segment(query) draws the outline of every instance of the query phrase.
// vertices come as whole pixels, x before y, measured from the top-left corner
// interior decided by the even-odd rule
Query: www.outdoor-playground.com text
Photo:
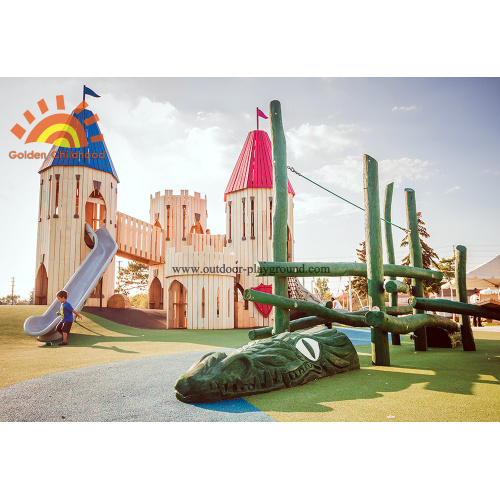
[[[247,267],[239,266],[223,266],[206,266],[202,268],[197,266],[172,266],[174,274],[241,274],[245,272],[247,275],[256,274],[263,276],[270,276],[279,273],[289,272],[291,270],[287,267],[277,266],[266,266],[265,270],[256,265]],[[326,273],[330,270],[328,267],[316,266],[303,266],[293,268],[295,273]]]

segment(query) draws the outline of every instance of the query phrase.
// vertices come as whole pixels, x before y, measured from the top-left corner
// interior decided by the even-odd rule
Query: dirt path
[[[120,324],[143,329],[166,329],[166,311],[162,310],[149,309],[135,309],[137,308],[124,309],[91,307],[86,306],[82,310],[83,312],[87,312]]]

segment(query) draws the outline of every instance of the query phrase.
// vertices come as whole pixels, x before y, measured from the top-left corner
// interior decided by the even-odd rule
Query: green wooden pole
[[[387,260],[389,264],[395,264],[395,256],[393,238],[391,220],[391,212],[393,192],[394,183],[392,182],[386,186],[384,202],[384,216],[385,222],[384,222],[386,246]],[[386,284],[386,291],[390,292],[389,299],[390,306],[394,307],[398,307],[398,296],[397,294],[399,290],[395,290],[391,291],[387,289],[387,282]],[[400,335],[391,332],[392,344],[395,345],[401,345]],[[397,276],[391,276],[389,280],[396,280]]]
[[[394,307],[392,306],[386,307],[386,313],[392,316],[408,315],[413,313],[413,308],[409,305],[407,306],[402,306]],[[356,311],[347,313],[345,314],[356,315],[367,315],[365,314],[369,311],[366,310],[362,310],[364,311]]]
[[[319,318],[316,316],[310,316],[302,318],[295,320],[290,322],[290,331],[292,332],[304,329],[310,328],[327,323],[327,319]],[[249,339],[252,340],[267,338],[273,336],[273,327],[263,327],[265,328],[254,329],[249,331],[248,334]]]
[[[314,316],[309,316],[307,317],[297,319],[290,322],[290,331],[293,332],[302,329],[310,328],[318,325],[327,324],[327,320]],[[272,335],[273,326],[256,329],[250,330],[248,333],[249,340],[253,340],[271,337]],[[413,308],[410,306],[402,306],[398,307],[390,307],[386,308],[386,313],[393,316],[412,314]],[[363,311],[359,311],[344,313],[349,316],[351,315],[358,316],[365,316],[369,312],[365,310]]]
[[[250,301],[273,306],[278,309],[280,308],[299,311],[325,319],[331,322],[335,322],[351,326],[360,327],[368,327],[364,316],[350,314],[339,312],[334,309],[329,309],[324,306],[310,302],[291,299],[276,295],[266,293],[251,289],[246,289],[244,293],[244,299]]]
[[[332,276],[336,277],[345,276],[367,276],[367,265],[364,263],[348,263],[340,262],[331,263],[319,262],[280,262],[258,261],[259,267],[256,273],[257,276],[293,276],[297,277]],[[395,275],[405,278],[417,278],[421,279],[441,281],[443,276],[442,272],[438,271],[408,266],[388,264],[383,264],[383,273],[386,277]]]
[[[390,297],[392,300],[393,295],[396,295],[396,304],[397,302],[397,292],[406,293],[410,290],[409,289],[408,285],[404,282],[393,279],[392,279],[388,281],[387,281],[384,286],[386,292],[390,293]],[[393,307],[396,307],[394,306],[390,305]]]
[[[408,229],[411,231],[409,235],[409,244],[410,262],[413,267],[423,267],[422,253],[418,228],[416,204],[415,193],[413,189],[405,188],[405,194],[407,225]],[[415,351],[427,351],[427,338],[424,326],[415,331]],[[423,297],[423,285],[420,279],[412,278],[412,295],[416,297]],[[425,312],[414,308],[414,314],[421,314]]]
[[[375,306],[380,311],[385,312],[385,299],[383,285],[384,281],[382,240],[381,231],[378,174],[378,162],[368,155],[364,155],[363,173],[365,219],[365,232],[367,267],[367,274],[369,305],[371,311]],[[390,358],[388,338],[387,332],[377,327],[371,326],[372,360],[373,365],[390,366]]]
[[[275,100],[270,103],[271,139],[272,137],[274,182],[273,187],[274,201],[273,228],[273,257],[274,261],[278,262],[287,260],[287,227],[288,205],[288,185],[286,151],[286,144],[282,121],[281,106],[279,101]],[[274,310],[274,334],[278,334],[290,330],[290,315],[289,310],[276,308]],[[288,277],[274,276],[274,293],[283,297],[288,297]]]
[[[436,299],[414,298],[412,302],[411,306],[418,309],[422,309],[428,311],[435,311],[452,313],[464,315],[471,315],[485,317],[500,321],[500,310],[466,303],[452,301],[445,299]]]
[[[455,279],[457,295],[457,300],[464,304],[468,303],[466,279],[466,266],[467,248],[461,245],[457,245],[455,252]],[[461,325],[462,341],[464,351],[475,351],[476,348],[469,315],[461,314],[459,320]]]
[[[367,324],[380,328],[387,332],[394,332],[400,334],[405,334],[417,331],[426,326],[433,326],[442,328],[451,331],[459,331],[459,325],[450,319],[436,315],[428,314],[415,314],[399,318],[387,314],[381,311],[369,311],[365,317]]]

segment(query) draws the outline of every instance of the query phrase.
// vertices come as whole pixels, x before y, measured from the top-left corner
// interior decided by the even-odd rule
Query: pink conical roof
[[[273,188],[272,146],[269,136],[265,131],[259,130],[250,131],[246,140],[227,186],[224,195],[224,202],[227,194],[247,188]],[[295,196],[293,188],[288,179],[288,192]]]

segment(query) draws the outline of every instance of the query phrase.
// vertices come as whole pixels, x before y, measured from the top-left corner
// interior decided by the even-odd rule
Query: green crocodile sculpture
[[[178,379],[175,386],[177,400],[187,403],[204,403],[232,399],[301,385],[320,378],[360,368],[357,352],[348,337],[335,329],[330,329],[324,326],[319,326],[314,328],[293,333],[287,332],[268,338],[254,341],[228,354],[221,352],[209,352],[200,357],[185,374]]]

